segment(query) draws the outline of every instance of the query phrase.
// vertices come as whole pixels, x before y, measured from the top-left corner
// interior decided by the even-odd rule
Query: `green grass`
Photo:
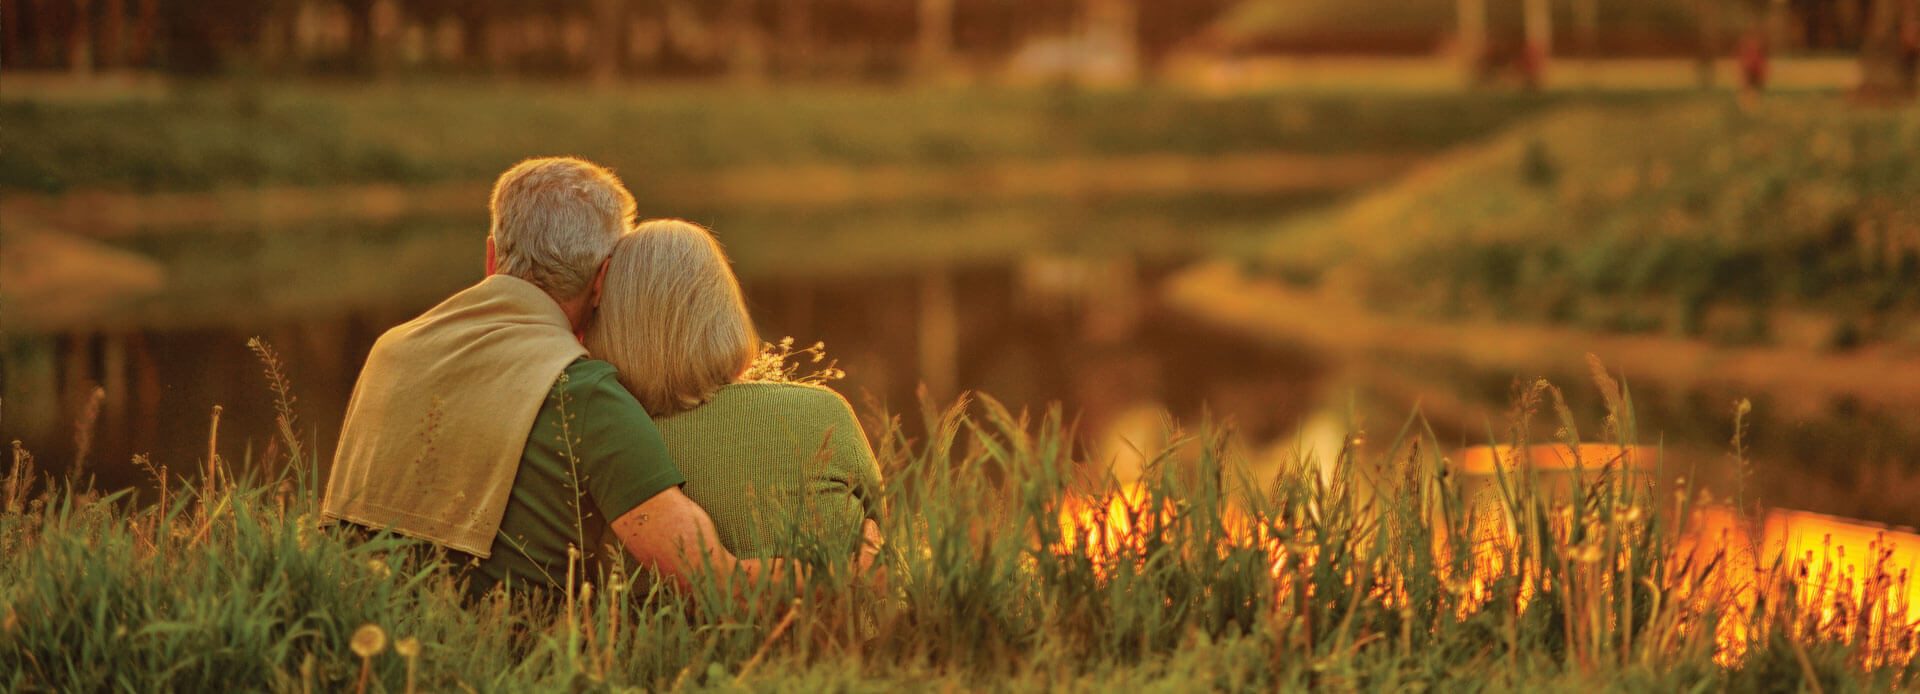
[[[1490,497],[1462,483],[1416,416],[1398,433],[1348,445],[1325,484],[1309,460],[1286,466],[1271,485],[1247,485],[1214,426],[1149,467],[1144,499],[1107,508],[1143,529],[1091,551],[1063,551],[1077,499],[1102,497],[1058,410],[1029,418],[982,398],[976,405],[925,409],[924,421],[872,427],[886,479],[887,584],[855,578],[803,536],[785,553],[816,568],[793,581],[741,587],[738,602],[714,579],[698,579],[686,594],[654,587],[631,571],[583,576],[591,583],[550,599],[488,600],[463,608],[447,565],[430,552],[387,537],[364,541],[313,525],[316,462],[291,421],[267,435],[274,445],[235,456],[231,432],[212,444],[233,457],[159,468],[160,489],[103,495],[59,481],[31,493],[18,484],[37,479],[17,454],[0,505],[0,682],[10,690],[348,690],[368,667],[372,690],[491,691],[956,687],[1023,689],[1588,689],[1654,690],[1819,688],[1832,692],[1911,686],[1919,675],[1913,626],[1821,618],[1812,593],[1787,570],[1775,571],[1767,607],[1742,609],[1713,587],[1740,578],[1722,562],[1688,564],[1675,558],[1672,505],[1596,459],[1588,483],[1560,489],[1526,474],[1499,477]],[[1631,396],[1601,378],[1611,428],[1594,436],[1630,442],[1635,433]],[[366,624],[421,646],[414,659],[385,650],[360,660],[349,643]],[[1519,411],[1551,410],[1573,440],[1580,436],[1557,391],[1541,383],[1526,393]],[[1523,530],[1516,544],[1473,556],[1441,547],[1469,547],[1477,531],[1509,523]],[[1716,664],[1713,626],[1726,620],[1748,626],[1742,657]],[[1481,587],[1460,579],[1480,561]],[[211,482],[187,470],[222,470]]]
[[[753,90],[663,85],[598,90],[575,85],[433,82],[362,86],[182,84],[159,96],[0,100],[0,190],[61,191],[95,189],[154,191],[278,185],[490,179],[518,159],[543,154],[575,154],[611,164],[639,191],[652,178],[739,166],[810,163],[925,165],[1147,153],[1211,154],[1230,151],[1425,152],[1479,137],[1561,98],[1523,95],[1274,94],[1212,97],[1167,90],[1088,92],[1029,90],[885,90],[850,87]]]
[[[1920,110],[1855,108],[1826,97],[1770,97],[1749,108],[1718,97],[1653,108],[1570,108],[1533,120],[1324,215],[1283,223],[1256,254],[1260,265],[1295,282],[1331,283],[1381,306],[1433,315],[1483,314],[1505,319],[1572,323],[1610,331],[1660,331],[1741,341],[1768,340],[1773,310],[1797,310],[1840,317],[1826,342],[1840,348],[1876,338],[1920,306],[1920,170],[1911,165],[1911,152],[1920,151]],[[1748,318],[1715,323],[1716,308],[1742,312]]]

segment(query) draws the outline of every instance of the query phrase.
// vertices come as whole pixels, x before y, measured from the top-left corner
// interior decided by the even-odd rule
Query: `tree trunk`
[[[623,42],[621,38],[627,30],[625,0],[594,0],[592,5],[593,21],[589,48],[590,74],[595,83],[607,84],[616,81],[619,76]]]
[[[1458,56],[1468,73],[1470,81],[1479,82],[1485,76],[1488,29],[1486,0],[1457,0],[1457,32]]]
[[[348,15],[348,63],[354,71],[364,74],[371,74],[376,61],[374,53],[376,49],[375,45],[374,0],[343,0],[342,4]]]
[[[1698,9],[1699,29],[1699,42],[1697,46],[1696,61],[1697,78],[1701,89],[1709,89],[1714,86],[1716,64],[1720,51],[1720,22],[1721,14],[1719,0],[1696,0]]]
[[[125,0],[104,0],[99,40],[98,63],[104,69],[111,70],[122,66],[124,62],[126,37],[125,24]]]
[[[467,69],[490,67],[490,14],[483,3],[469,2],[461,5],[457,15],[457,20],[460,28],[462,61]]]
[[[1528,88],[1535,89],[1543,87],[1545,75],[1553,50],[1553,36],[1551,10],[1548,0],[1525,0],[1523,7],[1524,41],[1522,60],[1523,75]]]
[[[723,11],[721,35],[727,45],[724,51],[730,76],[737,81],[756,82],[765,76],[766,60],[765,51],[754,23],[752,0],[731,0]]]
[[[1877,100],[1902,100],[1911,98],[1915,91],[1916,56],[1920,53],[1920,17],[1915,17],[1916,7],[1908,0],[1875,0],[1869,11],[1869,22],[1862,38],[1861,55],[1862,82],[1857,90],[1860,97]]]
[[[20,14],[18,1],[12,2],[0,2],[0,69],[9,70],[17,69],[22,56],[20,45],[26,34],[20,30],[19,23]]]
[[[29,44],[35,47],[33,61],[38,67],[49,68],[59,64],[61,44],[60,28],[53,20],[60,14],[56,8],[56,0],[32,0],[34,4],[31,27],[34,38]]]
[[[91,0],[73,0],[72,7],[74,13],[70,31],[68,35],[67,58],[68,65],[73,75],[83,77],[91,75],[93,68],[93,57],[92,4]]]
[[[1573,17],[1578,44],[1578,49],[1583,57],[1589,60],[1598,59],[1599,45],[1599,0],[1575,0],[1573,6]]]
[[[781,4],[780,28],[783,60],[791,70],[804,73],[812,68],[812,0],[786,0]]]
[[[134,63],[149,66],[154,65],[156,57],[154,47],[155,39],[158,34],[159,23],[158,0],[138,0],[135,27],[129,42],[128,59]]]
[[[918,68],[922,75],[930,77],[946,73],[951,60],[954,0],[919,0],[918,25]]]

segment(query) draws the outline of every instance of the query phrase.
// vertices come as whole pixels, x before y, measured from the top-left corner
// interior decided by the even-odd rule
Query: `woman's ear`
[[[485,275],[490,276],[496,273],[497,266],[495,242],[493,236],[489,233],[485,243]]]

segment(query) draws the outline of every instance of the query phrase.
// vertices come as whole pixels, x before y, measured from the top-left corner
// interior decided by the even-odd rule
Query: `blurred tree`
[[[103,0],[101,8],[101,21],[98,39],[99,48],[96,52],[96,62],[101,68],[111,70],[122,66],[125,55],[125,17],[126,13],[125,0]]]
[[[779,4],[779,28],[781,61],[790,66],[810,66],[814,60],[812,35],[813,31],[813,0],[781,0]]]
[[[953,44],[954,0],[919,0],[918,27],[918,70],[924,75],[932,76],[941,74],[950,69]]]
[[[1479,82],[1490,77],[1487,6],[1485,0],[1457,0],[1456,12],[1457,32],[1456,40],[1458,59],[1468,68],[1470,81]]]
[[[154,45],[160,31],[159,0],[138,0],[134,26],[128,41],[128,50],[127,57],[130,62],[145,65],[151,65],[155,57]]]
[[[85,76],[91,73],[93,66],[92,0],[72,0],[72,16],[70,28],[66,35],[67,41],[67,63],[70,70],[77,76]]]
[[[374,8],[377,0],[339,0],[340,4],[347,14],[348,43],[346,67],[355,72],[369,74],[373,72],[377,63],[375,39]]]
[[[1862,96],[1877,99],[1911,99],[1920,88],[1920,27],[1920,0],[1876,0],[1870,9],[1869,20],[1861,45],[1861,66],[1862,82],[1859,91]]]
[[[1721,44],[1721,25],[1722,5],[1726,0],[1696,0],[1698,11],[1700,33],[1696,53],[1696,63],[1697,77],[1701,88],[1706,89],[1713,87],[1715,80],[1716,62],[1722,53]]]
[[[1199,33],[1217,19],[1226,11],[1239,3],[1235,0],[1132,0],[1137,3],[1134,18],[1137,49],[1141,67],[1147,74],[1154,74],[1170,53],[1183,42]]]
[[[1523,19],[1524,41],[1521,57],[1521,65],[1524,82],[1529,89],[1538,89],[1544,85],[1545,74],[1553,49],[1553,33],[1551,8],[1547,0],[1523,0]]]
[[[0,69],[18,69],[21,52],[20,47],[25,37],[20,25],[20,2],[0,2]]]
[[[624,39],[628,29],[628,0],[593,0],[591,6],[591,27],[589,53],[590,74],[596,82],[610,83],[619,77],[626,44]]]
[[[258,0],[194,0],[190,2],[163,2],[156,7],[160,39],[164,46],[164,65],[171,70],[191,74],[212,73],[237,63],[249,62],[255,59],[259,39],[272,5]]]

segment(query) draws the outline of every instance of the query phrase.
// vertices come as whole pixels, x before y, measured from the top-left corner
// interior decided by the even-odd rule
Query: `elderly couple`
[[[383,335],[373,346],[351,398],[323,503],[324,518],[412,537],[468,557],[469,595],[500,588],[557,586],[567,579],[572,549],[591,561],[622,548],[639,564],[683,585],[701,571],[750,578],[782,572],[787,560],[771,557],[801,535],[845,547],[846,555],[864,570],[878,547],[878,468],[849,404],[831,390],[807,385],[740,381],[761,346],[728,261],[710,231],[682,221],[650,221],[633,226],[636,202],[612,172],[579,158],[544,158],[524,161],[501,175],[492,191],[486,279]]]

